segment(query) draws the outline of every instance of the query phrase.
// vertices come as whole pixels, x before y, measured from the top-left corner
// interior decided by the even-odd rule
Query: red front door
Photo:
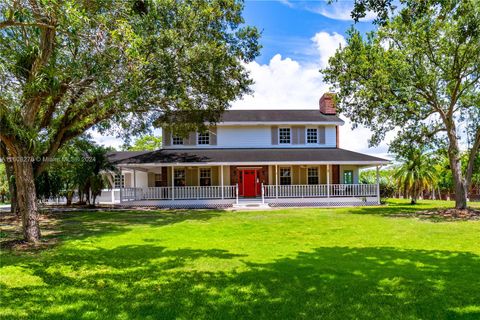
[[[257,185],[256,181],[257,179],[256,174],[256,170],[243,170],[243,196],[246,197],[256,197],[256,185]]]

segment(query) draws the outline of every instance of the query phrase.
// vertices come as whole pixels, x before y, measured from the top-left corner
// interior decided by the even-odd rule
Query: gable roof
[[[311,109],[307,110],[228,110],[224,112],[219,123],[238,122],[322,122],[343,123],[345,122],[336,115],[327,115],[323,114],[317,109]]]
[[[285,148],[253,149],[238,148],[226,149],[217,148],[213,149],[202,149],[162,149],[122,160],[118,161],[118,164],[159,164],[200,163],[204,164],[213,163],[256,163],[303,162],[328,163],[332,164],[336,163],[351,164],[388,164],[389,160],[376,157],[343,149],[333,148]]]

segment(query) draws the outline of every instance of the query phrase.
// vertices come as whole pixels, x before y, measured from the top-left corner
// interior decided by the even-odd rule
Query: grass
[[[325,209],[290,209],[261,212],[181,211],[151,211],[91,212],[63,214],[44,227],[58,231],[45,237],[59,239],[59,243],[48,249],[33,251],[3,251],[1,256],[0,279],[0,319],[316,319],[480,319],[480,221],[430,221],[391,215],[439,207],[452,206],[451,202],[425,201],[416,206],[407,205],[407,200],[397,200],[384,207]]]

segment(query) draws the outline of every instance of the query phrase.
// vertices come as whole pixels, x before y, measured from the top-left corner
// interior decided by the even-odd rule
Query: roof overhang
[[[156,167],[163,166],[167,167],[176,166],[210,166],[233,165],[238,166],[242,165],[246,165],[250,166],[255,165],[280,165],[278,166],[287,165],[358,165],[367,166],[386,165],[390,163],[389,161],[278,161],[274,162],[262,161],[257,162],[182,162],[162,163],[122,164],[117,165],[122,168],[147,167]]]
[[[345,121],[296,121],[298,122],[292,121],[273,121],[269,122],[263,121],[239,121],[233,122],[220,122],[215,125],[218,126],[264,126],[266,127],[274,125],[283,125],[290,126],[303,125],[307,126],[324,125],[336,126],[337,125],[344,125]]]
[[[141,167],[146,168],[164,166],[210,166],[233,165],[238,166],[261,165],[331,165],[335,164],[344,165],[371,166],[390,164],[389,160],[338,148],[272,148],[268,149],[260,148],[256,149],[248,148],[227,149],[219,148],[212,148],[208,149],[198,148],[196,149],[162,149],[116,162],[117,165],[126,168]]]

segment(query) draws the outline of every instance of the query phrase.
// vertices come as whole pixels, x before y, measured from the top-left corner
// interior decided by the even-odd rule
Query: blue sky
[[[246,0],[244,14],[245,23],[256,27],[263,33],[260,41],[263,46],[260,56],[254,61],[245,65],[255,83],[252,87],[253,95],[246,96],[232,103],[233,109],[318,109],[318,101],[322,94],[329,90],[329,86],[324,82],[319,70],[327,66],[329,57],[333,55],[340,45],[345,45],[346,32],[354,23],[349,16],[354,2],[339,0],[330,5],[325,1],[262,1]],[[388,147],[386,142],[375,148],[368,148],[369,129],[363,128],[352,130],[348,119],[343,118],[347,122],[340,130],[340,148],[386,157]],[[94,137],[102,144],[117,147],[121,146],[123,142],[113,137],[101,136],[95,133]],[[369,13],[365,19],[354,26],[362,32],[373,30],[375,26],[370,22],[375,17]],[[393,134],[387,134],[387,141],[392,138]],[[155,130],[155,134],[161,134],[161,130]]]
[[[350,17],[350,11],[354,1],[341,1],[330,5],[325,1],[264,1],[246,0],[245,5],[244,16],[246,24],[256,26],[262,33],[261,42],[263,46],[261,56],[256,59],[258,63],[267,63],[276,54],[291,58],[302,63],[309,62],[315,58],[316,53],[311,39],[317,32],[322,31],[329,33],[337,33],[346,37],[346,31],[354,24]],[[371,31],[373,27],[370,21],[355,23],[356,28],[363,32]]]

